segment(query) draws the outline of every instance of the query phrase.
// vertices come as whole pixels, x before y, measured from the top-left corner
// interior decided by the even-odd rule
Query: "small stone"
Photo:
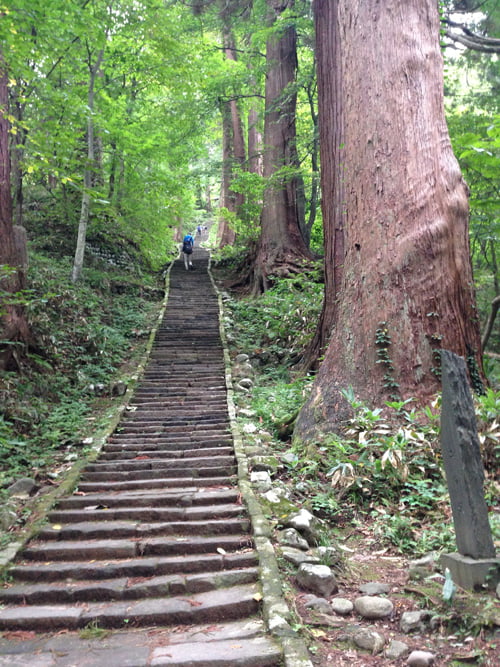
[[[281,544],[289,546],[306,551],[309,549],[309,545],[307,541],[302,537],[298,531],[293,528],[287,528],[279,533],[278,540]]]
[[[257,490],[261,493],[268,491],[272,488],[272,483],[270,475],[267,471],[252,471],[250,474],[250,479],[251,483],[256,484]]]
[[[286,525],[294,528],[300,532],[310,543],[315,543],[317,536],[316,528],[317,524],[317,520],[309,511],[302,509],[296,513],[287,518]]]
[[[7,490],[10,496],[14,497],[23,498],[27,498],[37,491],[39,487],[33,479],[29,478],[20,478],[8,487]]]
[[[305,607],[312,610],[320,613],[327,614],[327,615],[332,613],[332,609],[329,603],[325,598],[321,598],[314,596],[308,596],[311,598],[305,603]]]
[[[421,580],[431,575],[436,569],[437,562],[435,554],[431,553],[415,560],[409,562],[409,569],[408,573],[409,579],[414,581]]]
[[[251,466],[253,470],[258,471],[266,471],[270,473],[276,472],[279,466],[278,460],[273,456],[254,456],[251,460]]]
[[[400,628],[403,633],[408,634],[412,632],[421,632],[425,631],[425,622],[429,617],[429,611],[418,610],[416,611],[406,611],[401,615],[400,624]]]
[[[334,598],[331,603],[331,607],[336,614],[344,616],[349,614],[353,611],[354,607],[353,603],[349,600],[344,598]]]
[[[385,657],[392,660],[396,660],[403,657],[408,653],[409,649],[408,645],[398,640],[392,640],[389,645],[385,652]]]
[[[385,644],[385,637],[378,633],[367,628],[362,628],[353,635],[353,640],[356,645],[361,648],[370,651],[373,656],[381,652]]]
[[[127,385],[122,381],[118,381],[114,383],[113,383],[111,387],[111,395],[114,396],[122,396],[126,393],[127,389]]]
[[[434,663],[435,659],[435,655],[429,652],[425,651],[415,650],[409,656],[406,664],[410,667],[431,667]]]
[[[338,588],[335,576],[331,569],[327,566],[318,564],[308,563],[302,563],[299,567],[297,574],[297,582],[304,588],[325,597],[337,592]]]
[[[389,599],[375,596],[363,596],[356,599],[354,603],[354,606],[356,610],[362,617],[370,619],[377,619],[384,618],[391,615],[393,611],[393,604]]]
[[[301,550],[286,546],[281,547],[281,552],[285,560],[297,566],[305,562],[311,563],[315,563],[319,564],[319,561],[309,554]]]
[[[244,353],[239,353],[235,358],[235,363],[240,364],[244,363],[249,361],[249,355],[248,355]]]
[[[379,595],[386,594],[390,591],[390,587],[388,584],[379,582],[371,582],[363,584],[359,587],[359,591],[366,595],[371,596],[375,596]]]

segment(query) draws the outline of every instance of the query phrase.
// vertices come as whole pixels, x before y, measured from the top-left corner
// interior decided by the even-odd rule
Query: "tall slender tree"
[[[289,17],[281,22],[287,11],[293,8],[295,0],[267,0],[269,26],[275,28],[267,39],[266,50],[267,71],[266,75],[264,133],[263,173],[266,183],[261,220],[261,231],[250,279],[253,293],[264,291],[269,287],[271,275],[286,275],[303,270],[304,261],[313,258],[301,233],[300,216],[304,214],[301,181],[297,174],[298,166],[295,117],[297,96],[295,84],[297,64],[297,38],[294,24]]]
[[[20,233],[21,229],[16,230],[13,224],[10,170],[10,136],[8,74],[6,64],[0,52],[0,368],[12,370],[19,364],[16,343],[25,344],[30,341],[30,333],[24,308],[20,299],[20,292],[25,286],[25,267],[26,257],[25,236]]]
[[[328,270],[334,278],[328,279],[325,307],[333,307],[333,327],[328,332],[330,341],[309,398],[298,418],[295,435],[301,438],[312,431],[333,428],[347,406],[340,390],[351,386],[358,397],[376,404],[395,396],[425,400],[439,389],[439,350],[444,347],[468,359],[473,378],[481,379],[480,336],[473,289],[468,233],[468,192],[451,148],[443,109],[443,67],[439,43],[440,29],[438,9],[434,0],[417,0],[410,5],[403,0],[315,0],[320,78],[321,124],[339,132],[333,144],[321,145],[325,207],[339,207],[343,229],[330,222],[325,231]],[[324,103],[329,90],[334,90],[338,101],[329,110]]]

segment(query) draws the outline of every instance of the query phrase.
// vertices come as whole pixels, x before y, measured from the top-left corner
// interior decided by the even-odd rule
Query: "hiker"
[[[194,269],[192,262],[191,257],[193,251],[194,243],[194,237],[189,233],[183,238],[182,251],[184,259],[184,263],[186,270]]]
[[[198,225],[197,228],[197,233],[200,237],[202,233],[202,229],[201,225]]]

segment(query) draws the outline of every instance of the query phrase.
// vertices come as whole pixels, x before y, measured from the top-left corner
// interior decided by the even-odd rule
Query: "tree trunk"
[[[9,132],[8,109],[9,102],[8,87],[8,76],[0,53],[0,265],[10,267],[13,271],[0,275],[0,340],[0,369],[14,370],[18,365],[18,351],[14,343],[28,344],[31,338],[23,304],[17,304],[14,296],[25,288],[25,270],[27,261],[26,238],[20,227],[14,228],[12,217],[12,202],[10,172]]]
[[[341,75],[344,161],[322,162],[325,206],[344,208],[343,263],[339,256],[334,229],[327,227],[327,278],[325,308],[334,308],[334,329],[310,397],[297,420],[296,435],[303,438],[307,432],[331,429],[343,415],[341,389],[351,386],[358,398],[378,405],[394,396],[424,401],[440,389],[439,350],[444,347],[467,359],[472,377],[481,378],[481,349],[478,318],[474,298],[468,234],[468,192],[451,148],[443,108],[443,70],[439,43],[440,25],[436,0],[386,0],[383,4],[375,0],[315,0],[315,13],[324,75],[329,76],[330,89],[335,89]],[[328,42],[337,9],[341,57],[334,60],[329,74],[325,59],[334,55],[335,41]],[[336,121],[323,105],[328,82],[323,81],[320,123],[332,128]],[[336,174],[342,175],[344,194],[334,189]]]
[[[235,203],[230,188],[232,169],[233,150],[231,114],[230,106],[228,102],[221,102],[223,146],[222,177],[220,207],[231,213],[235,213]],[[232,245],[235,240],[235,233],[233,228],[231,228],[228,217],[221,213],[217,232],[217,241],[219,246]]]
[[[83,191],[77,241],[73,266],[72,277],[72,282],[77,282],[81,277],[83,267],[87,228],[90,214],[91,192],[93,181],[93,170],[95,162],[94,126],[93,115],[95,91],[95,81],[103,58],[104,50],[100,49],[96,61],[93,65],[89,62],[88,110],[87,131],[86,142],[87,140],[87,160],[84,171]]]
[[[267,72],[265,98],[263,175],[267,182],[261,218],[261,232],[253,271],[252,288],[254,292],[264,291],[269,287],[269,275],[284,275],[303,270],[303,260],[312,258],[300,232],[300,217],[303,213],[303,202],[300,181],[295,172],[298,165],[296,147],[296,127],[295,123],[296,103],[295,79],[297,64],[295,27],[289,23],[277,30],[268,38],[266,48]],[[276,24],[282,13],[293,6],[293,0],[267,0],[271,24]]]
[[[319,134],[321,163],[322,167],[320,173],[321,183],[325,257],[324,264],[325,295],[321,314],[317,329],[309,347],[300,365],[303,370],[317,367],[318,358],[323,355],[329,340],[334,319],[336,301],[342,278],[344,258],[344,226],[345,222],[343,166],[345,159],[345,148],[342,89],[342,75],[341,44],[337,16],[338,0],[316,0],[315,7],[316,53],[317,65]]]

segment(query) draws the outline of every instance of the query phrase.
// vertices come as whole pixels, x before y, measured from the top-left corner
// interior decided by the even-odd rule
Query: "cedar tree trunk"
[[[14,227],[12,217],[12,204],[10,170],[8,103],[8,76],[0,53],[0,266],[6,266],[13,270],[4,277],[0,276],[0,339],[5,342],[0,344],[0,369],[14,370],[18,365],[19,351],[14,343],[28,344],[30,338],[30,333],[23,304],[16,304],[14,296],[25,288],[26,238],[22,227]]]
[[[422,402],[439,390],[439,349],[446,348],[466,358],[477,379],[481,378],[480,335],[473,290],[468,231],[468,193],[450,144],[443,106],[443,67],[439,43],[440,22],[436,0],[384,0],[316,0],[315,7],[323,82],[318,94],[323,99],[329,89],[335,89],[342,102],[340,127],[345,159],[329,163],[322,153],[324,207],[344,207],[343,262],[339,259],[335,231],[329,222],[326,238],[330,277],[327,282],[325,307],[334,307],[334,324],[326,354],[309,399],[298,418],[295,435],[301,439],[319,430],[330,430],[342,416],[342,388],[352,387],[356,396],[372,404],[398,397],[404,399],[413,397]],[[322,104],[320,125],[333,129],[340,121]],[[330,37],[337,21],[341,56],[328,65],[325,59],[334,57],[336,41]],[[335,188],[339,175],[343,181]]]
[[[286,171],[287,167],[296,170],[298,163],[296,149],[296,128],[295,121],[296,103],[295,78],[297,65],[296,46],[296,32],[293,25],[286,23],[285,27],[274,31],[267,41],[266,50],[267,72],[265,98],[263,175],[267,181],[261,218],[261,232],[253,272],[253,292],[259,292],[268,289],[270,275],[285,275],[303,270],[303,261],[312,257],[300,232],[299,216],[303,213],[303,202],[301,198],[300,179]],[[276,23],[283,12],[294,5],[293,0],[267,0],[271,24]]]

